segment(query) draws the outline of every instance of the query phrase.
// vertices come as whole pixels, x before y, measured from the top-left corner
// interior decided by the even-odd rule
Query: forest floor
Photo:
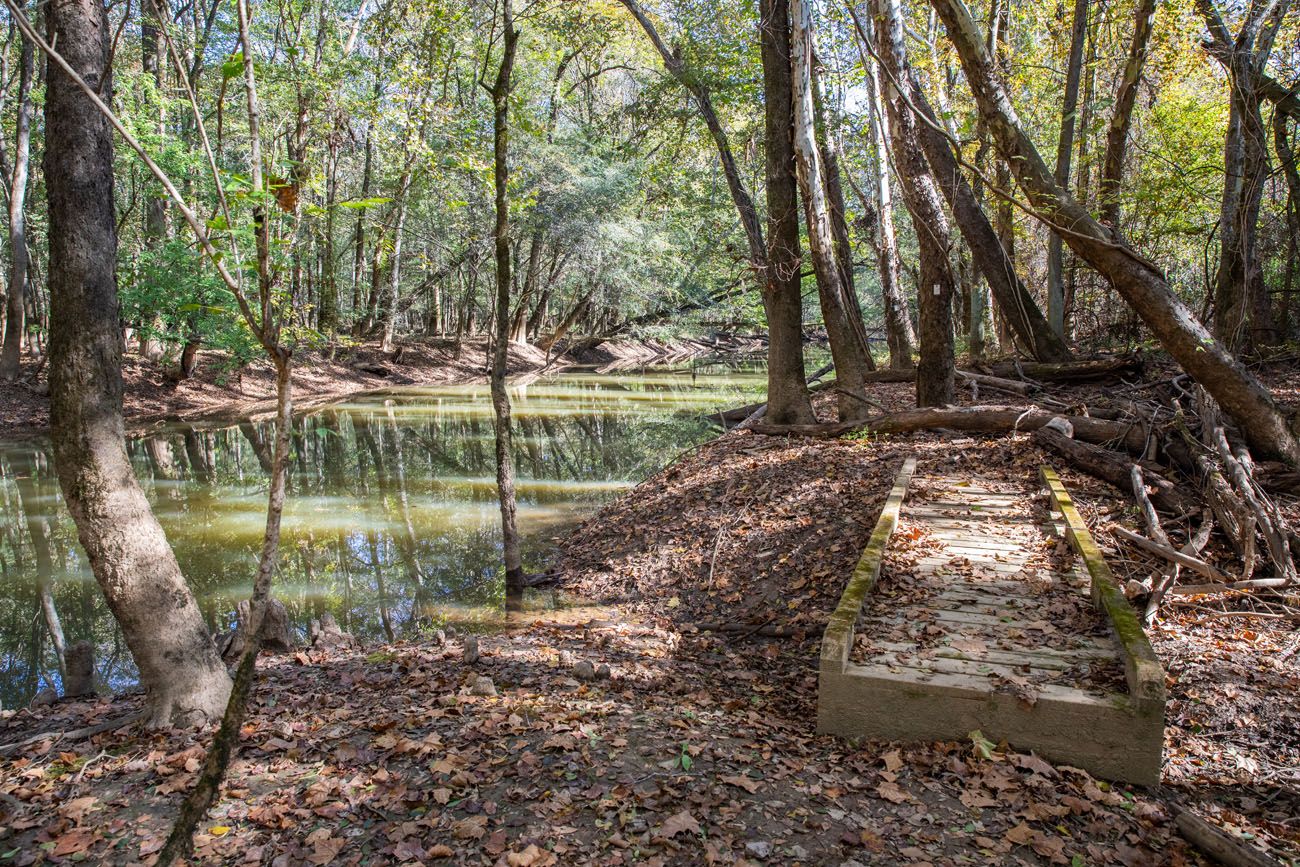
[[[1282,860],[1300,863],[1300,710],[1295,615],[1263,616],[1249,598],[1197,597],[1167,612],[1150,633],[1169,675],[1170,696],[1163,784],[1151,790],[1109,783],[1032,755],[969,741],[905,744],[820,738],[814,730],[818,641],[902,458],[917,455],[919,473],[1031,478],[1045,458],[1026,436],[970,436],[936,433],[839,440],[785,439],[736,432],[703,445],[604,508],[561,541],[555,565],[582,608],[532,613],[480,637],[481,659],[463,659],[464,633],[342,651],[266,656],[226,789],[196,838],[196,861],[207,864],[833,864],[965,864],[1172,865],[1209,863],[1177,834],[1172,817],[1180,804]],[[0,864],[149,862],[203,758],[202,740],[186,732],[144,732],[132,727],[73,742],[50,735],[0,761]],[[1150,573],[1152,561],[1117,544],[1105,527],[1136,523],[1129,499],[1088,477],[1062,473],[1121,580]],[[138,705],[139,696],[5,713],[0,743],[115,718]],[[896,409],[911,405],[911,386],[873,386],[873,397]],[[1300,376],[1274,379],[1283,400],[1300,400]],[[585,662],[611,668],[609,679],[586,679]],[[744,626],[732,635],[700,628],[720,622]],[[496,695],[474,695],[479,677],[491,678]]]

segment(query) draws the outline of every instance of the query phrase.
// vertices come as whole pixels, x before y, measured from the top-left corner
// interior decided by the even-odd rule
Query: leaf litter
[[[607,507],[560,543],[558,562],[569,592],[602,607],[588,626],[528,619],[481,638],[480,660],[465,663],[459,637],[261,658],[261,674],[223,794],[196,836],[196,864],[834,864],[1203,864],[1177,834],[1163,794],[1111,784],[973,734],[966,741],[914,744],[851,742],[814,734],[819,631],[859,553],[904,454],[919,454],[924,474],[1001,471],[1030,479],[1042,457],[1023,437],[985,439],[923,434],[867,442],[779,440],[739,434],[703,446]],[[1248,640],[1194,616],[1167,619],[1152,636],[1172,675],[1166,783],[1217,821],[1286,857],[1297,854],[1295,666],[1264,663],[1292,634],[1265,623]],[[150,863],[201,760],[204,740],[191,732],[121,729],[63,745],[55,736],[0,760],[0,863]],[[139,707],[139,695],[5,713],[0,732],[4,742],[110,719]],[[1066,474],[1088,519],[1114,506],[1114,494]],[[609,680],[581,681],[572,675],[577,659],[611,666]],[[472,695],[478,677],[492,678],[497,696]],[[742,633],[700,629],[707,623],[744,625]],[[772,642],[754,627],[779,627],[783,638]]]

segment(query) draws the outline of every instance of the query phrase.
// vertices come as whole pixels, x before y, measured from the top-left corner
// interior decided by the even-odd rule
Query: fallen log
[[[1063,457],[1075,468],[1109,483],[1125,493],[1131,493],[1131,471],[1137,464],[1127,455],[1067,437],[1055,430],[1044,427],[1034,432],[1033,439],[1039,445]],[[1148,468],[1140,468],[1147,487],[1153,489],[1149,496],[1152,503],[1159,511],[1177,515],[1187,515],[1199,509],[1199,503],[1167,479]]]
[[[992,433],[1031,432],[1043,427],[1053,418],[1062,417],[1073,426],[1076,439],[1098,444],[1117,443],[1129,451],[1140,453],[1146,448],[1147,432],[1145,424],[1114,421],[1083,416],[1065,416],[1033,406],[979,405],[968,407],[934,407],[909,410],[877,416],[858,422],[839,422],[810,425],[784,425],[756,424],[751,428],[755,433],[772,436],[794,436],[832,437],[859,431],[880,434],[898,434],[941,428],[978,433]]]
[[[1279,867],[1279,862],[1210,824],[1189,810],[1179,809],[1175,819],[1175,825],[1182,836],[1202,852],[1226,867]]]
[[[1125,355],[1127,356],[1099,358],[1057,363],[1020,361],[992,363],[984,368],[993,375],[1010,378],[1026,378],[1042,382],[1081,382],[1114,379],[1139,376],[1144,368],[1144,362],[1139,355]]]
[[[1010,379],[979,372],[960,369],[956,371],[957,378],[975,382],[984,386],[1025,396],[1039,389],[1035,384],[1026,380]],[[882,383],[911,383],[916,381],[916,369],[897,370],[893,369],[883,369],[867,373],[864,377],[864,382],[869,384]]]
[[[956,374],[958,378],[989,388],[1010,393],[1026,396],[1038,390],[1037,386],[1027,381],[1014,380],[963,370],[957,370]]]

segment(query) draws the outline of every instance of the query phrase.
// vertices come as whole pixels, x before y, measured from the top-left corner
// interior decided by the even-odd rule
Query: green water
[[[443,621],[482,617],[501,603],[499,512],[496,499],[491,407],[486,385],[400,389],[386,395],[344,402],[302,417],[295,425],[290,490],[275,590],[300,630],[323,611],[331,612],[344,628],[365,639],[412,636]],[[705,416],[747,401],[763,391],[760,368],[717,363],[612,374],[571,372],[512,387],[520,525],[526,570],[543,571],[555,537],[609,499],[716,432]],[[119,689],[135,682],[131,658],[76,541],[75,529],[62,504],[46,441],[0,444],[0,703],[18,707],[44,686],[58,687],[57,662],[41,611],[39,587],[44,572],[68,642],[92,640],[102,682]],[[268,478],[251,443],[272,437],[268,425],[214,429],[174,426],[128,444],[133,463],[213,633],[229,627],[235,602],[249,593],[262,531]]]

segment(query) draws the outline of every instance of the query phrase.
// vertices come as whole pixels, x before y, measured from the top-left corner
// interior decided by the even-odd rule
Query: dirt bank
[[[336,351],[302,350],[295,357],[294,386],[295,405],[300,411],[358,394],[387,388],[485,381],[488,345],[483,337],[464,340],[459,346],[451,339],[410,340],[401,345],[400,354],[382,351],[376,341]],[[163,421],[218,422],[274,411],[274,375],[270,364],[260,360],[233,370],[222,352],[202,350],[194,377],[178,380],[174,363],[166,366],[145,361],[133,353],[124,358],[124,406],[129,428],[138,431]],[[511,345],[509,365],[511,376],[554,369],[577,363],[614,367],[672,362],[723,351],[738,351],[737,341],[660,341],[621,339],[587,350],[579,356],[550,357],[537,347],[521,344]],[[0,437],[10,438],[43,433],[49,425],[48,379],[45,367],[28,364],[17,382],[0,388]]]

